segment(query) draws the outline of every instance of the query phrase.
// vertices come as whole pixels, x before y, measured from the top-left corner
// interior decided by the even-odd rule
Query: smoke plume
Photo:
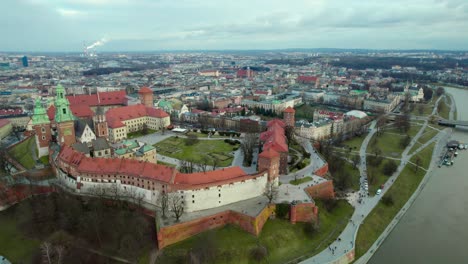
[[[104,45],[108,40],[105,38],[103,38],[90,45],[86,47],[86,49],[90,49],[100,46]]]

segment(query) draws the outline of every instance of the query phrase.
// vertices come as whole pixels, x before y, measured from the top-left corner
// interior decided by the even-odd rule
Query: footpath
[[[329,247],[318,254],[300,263],[349,263],[355,260],[355,243],[359,227],[389,189],[398,177],[412,157],[427,146],[434,142],[438,142],[433,152],[430,166],[424,178],[415,192],[387,228],[376,241],[372,247],[359,259],[354,263],[367,263],[367,262],[391,230],[399,220],[401,216],[412,203],[424,186],[428,179],[437,158],[450,134],[447,130],[441,132],[433,138],[421,146],[410,155],[409,152],[424,132],[429,123],[427,119],[412,140],[402,153],[401,160],[396,172],[387,180],[380,195],[370,196],[363,194],[362,202],[360,204],[356,203],[351,204],[356,208],[347,225],[337,240],[332,243]],[[371,125],[369,133],[364,140],[360,149],[361,163],[359,167],[361,183],[367,178],[367,170],[366,157],[367,147],[372,137],[376,133],[375,120]],[[436,107],[433,108],[432,114],[436,114]],[[441,96],[435,104],[436,106],[442,98]]]

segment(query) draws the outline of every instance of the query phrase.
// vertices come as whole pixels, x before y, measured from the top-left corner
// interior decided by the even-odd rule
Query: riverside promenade
[[[436,165],[436,161],[443,149],[451,134],[451,129],[446,129],[439,132],[435,137],[428,141],[411,154],[409,152],[421,136],[428,125],[428,120],[425,120],[423,125],[402,153],[401,160],[396,172],[389,178],[385,184],[381,194],[371,197],[365,196],[360,204],[351,202],[355,209],[354,213],[349,220],[348,224],[340,235],[338,239],[327,248],[318,254],[308,259],[301,262],[306,264],[315,263],[350,263],[355,260],[355,243],[359,227],[389,189],[398,177],[412,157],[431,144],[437,142],[433,152],[429,168],[419,186],[400,211],[393,220],[367,252],[359,259],[354,263],[366,263],[371,258],[373,254],[409,207],[421,191],[432,174],[432,170]],[[367,179],[366,160],[367,147],[372,137],[376,131],[374,122],[370,128],[371,130],[363,142],[360,151],[361,161],[360,168],[361,182]],[[436,114],[437,109],[435,106],[431,114]],[[440,97],[435,104],[436,106],[443,97]]]

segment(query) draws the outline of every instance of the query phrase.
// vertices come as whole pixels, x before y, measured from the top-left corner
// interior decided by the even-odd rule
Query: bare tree
[[[57,254],[57,264],[61,264],[63,261],[63,256],[65,251],[65,247],[61,245],[57,245],[56,247],[55,245],[55,250]]]
[[[210,162],[210,158],[205,155],[204,154],[201,158],[201,160],[196,164],[199,169],[200,172],[201,170],[204,174],[206,172]]]
[[[269,203],[270,203],[277,198],[279,191],[279,189],[275,182],[271,181],[268,181],[265,188],[263,195],[268,198]]]
[[[47,242],[43,242],[40,247],[42,252],[43,258],[43,262],[45,263],[52,264],[52,253],[53,248],[51,243]]]
[[[287,141],[288,146],[290,146],[294,141],[295,140],[294,135],[294,127],[290,126],[286,126],[285,129],[285,134]]]
[[[354,168],[357,168],[358,165],[361,161],[361,159],[359,155],[354,155],[352,159],[352,161]]]
[[[158,198],[158,202],[157,202],[161,208],[162,216],[164,218],[166,218],[166,214],[169,204],[169,197],[167,193],[163,191]]]
[[[171,193],[169,197],[169,204],[170,208],[174,214],[174,216],[177,222],[178,222],[182,214],[183,214],[185,205],[184,204],[184,200],[182,196],[179,195],[181,194],[175,193]]]
[[[417,173],[422,163],[422,160],[420,156],[416,156],[415,159],[415,170]]]
[[[192,160],[179,160],[179,171],[183,173],[192,173],[196,171],[195,168],[195,162]]]
[[[424,114],[424,110],[425,106],[424,104],[419,104],[418,107],[418,112],[421,116],[422,115]]]
[[[220,161],[218,157],[216,156],[215,155],[212,159],[212,170],[216,170],[218,167],[220,163]]]
[[[252,163],[254,147],[256,146],[257,142],[257,135],[253,133],[246,133],[246,134],[240,146],[241,149],[244,154],[244,165],[246,166],[250,166],[251,162]]]

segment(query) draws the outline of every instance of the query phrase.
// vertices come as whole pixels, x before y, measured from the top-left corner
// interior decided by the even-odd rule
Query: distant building
[[[27,56],[23,56],[22,59],[22,63],[23,67],[28,67],[29,65],[28,61],[28,57]]]

